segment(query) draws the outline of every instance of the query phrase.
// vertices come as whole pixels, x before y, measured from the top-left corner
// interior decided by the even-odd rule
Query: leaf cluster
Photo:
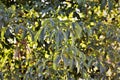
[[[94,79],[97,80],[101,79],[106,80],[116,80],[120,79],[120,13],[119,8],[120,2],[117,0],[1,0],[0,3],[0,65],[1,63],[0,70],[0,80],[6,79],[13,80],[70,80],[76,80],[81,79],[90,80]]]

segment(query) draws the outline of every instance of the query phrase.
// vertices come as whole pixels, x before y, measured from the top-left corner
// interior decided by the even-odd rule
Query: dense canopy
[[[76,80],[80,79],[85,80],[120,80],[120,0],[1,0],[0,3],[0,65],[0,80],[11,80]]]

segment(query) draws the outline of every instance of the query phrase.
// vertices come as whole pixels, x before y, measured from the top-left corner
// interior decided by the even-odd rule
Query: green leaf
[[[43,43],[45,35],[46,30],[44,29],[46,28],[42,28],[41,32],[40,33],[39,41],[41,41]]]
[[[62,40],[63,40],[64,37],[62,32],[59,30],[58,32],[57,30],[55,37],[56,45],[59,46],[60,45]]]
[[[19,32],[20,26],[16,26],[15,31],[16,34]]]
[[[61,59],[60,55],[56,53],[54,56],[53,65],[53,67],[56,71],[58,64],[59,66],[59,63]]]
[[[69,65],[69,61],[67,57],[64,55],[62,55],[62,58],[64,63],[64,67],[67,67]]]
[[[77,58],[75,58],[76,65],[77,71],[78,74],[80,71],[80,60]]]
[[[71,30],[67,29],[66,34],[66,38],[69,39],[70,35],[70,31]]]
[[[80,25],[76,22],[74,23],[72,23],[72,25],[75,37],[80,39],[82,35],[81,36],[82,29]]]
[[[102,0],[101,3],[100,9],[103,10],[105,7],[107,3],[107,0]]]
[[[41,30],[40,28],[39,31],[35,34],[34,39],[35,42],[38,40]]]
[[[91,56],[90,58],[87,58],[88,62],[88,67],[92,66],[92,64],[95,60],[95,58]]]
[[[50,18],[50,22],[52,26],[55,26],[55,23],[52,18]]]
[[[0,21],[4,18],[2,17],[4,16],[0,15]]]
[[[108,0],[108,5],[109,9],[108,11],[109,13],[112,9],[113,5],[112,0]]]
[[[0,72],[0,79],[3,80],[3,74],[4,73]]]
[[[50,38],[50,41],[52,41],[56,33],[54,29],[52,32],[51,30],[50,36],[51,34]]]
[[[55,39],[57,47],[59,46],[60,40],[59,32],[56,32]]]
[[[27,35],[27,29],[23,26],[17,26],[15,29],[15,33],[17,34],[21,28],[23,30],[22,37],[23,40]]]
[[[5,37],[4,38],[5,33],[5,29],[7,32],[6,28],[2,28],[1,33],[1,41],[4,41]]]
[[[72,57],[70,60],[70,66],[69,64],[71,71],[74,67],[74,64],[75,62]]]
[[[104,69],[106,68],[101,62],[99,66],[100,68],[100,72],[101,74],[106,72],[108,70]]]
[[[34,35],[32,31],[30,30],[27,31],[30,33],[32,41],[34,41]]]
[[[80,52],[80,56],[82,61],[85,62],[86,60],[86,55],[82,52]]]
[[[0,28],[1,30],[3,26],[4,27],[5,24],[3,20],[0,20]]]
[[[79,5],[86,2],[86,0],[77,0],[77,2]]]
[[[22,35],[22,39],[24,39],[27,35],[27,31],[24,27]]]

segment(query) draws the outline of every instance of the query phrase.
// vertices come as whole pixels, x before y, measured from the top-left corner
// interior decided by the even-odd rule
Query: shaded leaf
[[[80,71],[80,61],[77,57],[75,60],[76,63],[77,73],[81,72]]]
[[[85,0],[77,0],[77,1],[79,5],[87,1]]]
[[[23,39],[27,36],[27,30],[24,28],[22,36],[22,40]]]
[[[41,32],[40,33],[39,41],[41,41],[43,43],[45,35],[45,28],[42,28]]]
[[[69,65],[69,61],[67,57],[64,55],[62,55],[62,58],[64,63],[64,67],[67,67]]]
[[[17,34],[19,32],[20,26],[17,26],[15,29],[15,33]]]
[[[103,10],[105,7],[107,3],[107,0],[102,0],[101,3],[100,9]]]
[[[109,13],[112,9],[113,5],[112,0],[108,0],[108,5],[109,9],[108,11]]]
[[[60,55],[57,54],[57,52],[54,56],[53,65],[53,69],[55,69],[56,71],[58,64],[59,66],[59,62],[61,59]]]
[[[62,40],[63,40],[64,37],[62,32],[59,30],[58,32],[57,30],[55,37],[56,45],[59,46],[60,45]]]

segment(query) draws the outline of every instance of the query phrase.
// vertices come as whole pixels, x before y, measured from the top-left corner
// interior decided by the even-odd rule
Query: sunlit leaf
[[[6,28],[2,28],[1,33],[1,41],[4,41],[5,38],[4,37]],[[6,33],[7,35],[7,32]]]
[[[31,38],[34,42],[34,35],[32,31],[30,30],[28,30],[31,36]]]

